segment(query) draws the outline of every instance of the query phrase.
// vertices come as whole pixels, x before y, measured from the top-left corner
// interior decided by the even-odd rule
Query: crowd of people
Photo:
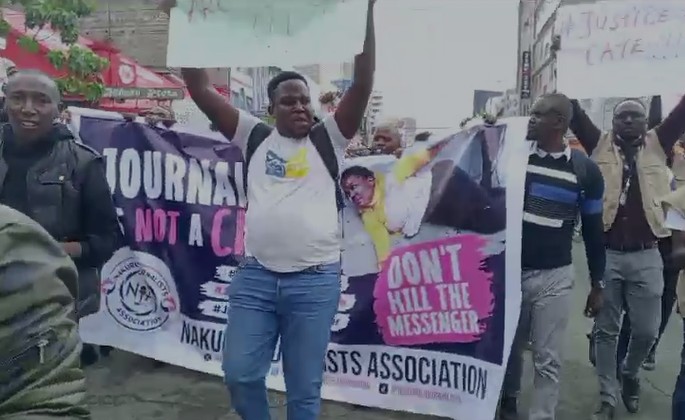
[[[528,347],[533,354],[534,382],[528,420],[556,419],[563,343],[572,307],[572,239],[579,218],[591,283],[584,314],[595,319],[590,337],[589,356],[596,368],[600,389],[595,420],[613,420],[620,400],[631,414],[640,411],[640,369],[654,370],[657,346],[679,295],[678,275],[685,262],[685,187],[672,183],[674,162],[675,145],[685,132],[685,99],[662,122],[660,98],[654,97],[649,109],[638,99],[626,99],[615,106],[611,131],[599,130],[576,101],[554,92],[538,99],[531,111],[527,136],[529,151],[524,197],[522,243],[521,314],[502,392],[499,415],[502,420],[522,419],[518,410],[523,352]],[[274,127],[231,105],[212,86],[204,69],[184,68],[181,73],[192,98],[210,120],[213,128],[242,150],[248,167],[247,255],[232,282],[223,361],[224,376],[234,408],[244,420],[269,419],[265,379],[277,339],[281,340],[289,420],[313,420],[319,417],[324,357],[340,296],[340,245],[338,219],[340,189],[363,213],[372,214],[371,191],[384,181],[370,170],[355,166],[340,173],[340,162],[354,156],[381,155],[403,158],[405,142],[397,120],[377,126],[371,147],[350,144],[360,126],[373,87],[375,66],[374,0],[370,0],[363,52],[356,57],[353,82],[331,114],[316,119],[306,79],[296,72],[282,72],[269,83],[268,94]],[[6,85],[3,118],[8,122],[0,128],[0,361],[0,418],[90,418],[84,399],[86,388],[83,367],[110,353],[111,348],[82,347],[77,328],[79,318],[96,312],[100,305],[99,269],[123,242],[100,154],[75,140],[66,124],[59,91],[53,79],[35,70],[14,69]],[[391,227],[369,216],[364,223],[382,228],[373,240],[379,257],[387,255],[386,238]],[[144,114],[148,124],[176,125],[171,109],[155,107]],[[685,419],[680,395],[685,394],[685,372],[680,374],[674,394],[673,420]],[[476,225],[478,217],[500,218],[504,226],[504,215],[473,215],[461,218],[451,213],[444,223]],[[286,167],[288,160],[305,149],[306,160],[296,172]],[[454,194],[467,194],[468,185],[454,181]],[[565,137],[570,129],[581,147],[571,147]],[[419,145],[432,136],[427,132],[414,135]],[[437,153],[441,143],[431,143],[427,153]],[[279,159],[266,160],[267,150]]]

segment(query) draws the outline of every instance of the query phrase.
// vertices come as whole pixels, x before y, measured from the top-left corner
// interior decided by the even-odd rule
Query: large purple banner
[[[398,159],[391,156],[355,158],[343,163],[340,182],[347,199],[341,218],[343,249],[342,295],[326,362],[324,398],[393,409],[446,416],[467,414],[476,419],[494,413],[512,334],[505,326],[506,317],[518,317],[518,302],[510,304],[505,278],[511,247],[506,244],[507,199],[503,171],[505,140],[517,130],[502,125],[495,127],[478,127],[433,140]],[[218,134],[181,127],[168,129],[125,120],[112,115],[75,109],[73,126],[82,141],[104,155],[108,179],[127,242],[102,269],[103,298],[100,312],[82,321],[82,337],[89,342],[112,346],[196,370],[219,375],[227,306],[226,291],[244,253],[243,240],[246,205],[242,153]],[[273,389],[284,390],[279,351],[276,347],[268,384]],[[519,243],[512,251],[520,256]]]

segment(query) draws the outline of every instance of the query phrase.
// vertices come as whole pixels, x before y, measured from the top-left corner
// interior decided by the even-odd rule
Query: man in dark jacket
[[[53,123],[58,116],[59,90],[50,76],[34,71],[22,70],[11,76],[7,83],[5,108],[7,112],[9,124],[3,125],[0,134],[0,202],[25,214],[37,222],[60,243],[65,252],[72,258],[78,270],[79,279],[76,310],[79,318],[95,313],[99,310],[100,290],[99,268],[109,259],[120,243],[121,232],[105,174],[103,160],[95,151],[75,141],[73,135],[65,125]]]
[[[24,215],[6,206],[0,205],[0,418],[21,420],[58,418],[65,419],[90,419],[85,403],[85,376],[79,365],[79,355],[81,348],[74,309],[74,302],[77,291],[77,272],[73,262],[54,239],[41,227]]]

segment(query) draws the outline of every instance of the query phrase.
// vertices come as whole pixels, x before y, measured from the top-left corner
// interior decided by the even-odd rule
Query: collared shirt
[[[541,157],[551,156],[555,159],[559,159],[565,157],[567,161],[571,161],[571,149],[567,144],[564,150],[560,152],[556,152],[550,153],[540,148],[537,142],[533,142],[531,147],[530,154],[534,153]]]

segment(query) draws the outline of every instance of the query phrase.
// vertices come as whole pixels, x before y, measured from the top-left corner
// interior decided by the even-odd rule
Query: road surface
[[[89,392],[88,401],[92,408],[95,420],[184,420],[195,418],[206,420],[239,420],[238,416],[230,410],[227,394],[219,378],[197,373],[174,367],[156,367],[152,361],[125,352],[114,352],[110,358],[88,370]],[[597,391],[596,377],[587,360],[587,342],[585,335],[589,328],[589,321],[582,316],[588,284],[582,248],[578,247],[575,251],[577,279],[574,291],[576,305],[568,331],[558,420],[589,420],[596,403]],[[620,406],[618,413],[618,419],[643,420],[670,419],[670,397],[680,364],[680,350],[682,346],[682,320],[675,314],[659,347],[657,370],[644,375],[643,386],[642,411],[636,415],[630,415]],[[436,419],[411,414],[359,408],[344,404],[325,403],[321,420],[352,418],[359,420],[409,420]],[[286,420],[282,394],[271,393],[273,420]],[[530,389],[532,384],[529,364],[523,389]],[[527,394],[523,399],[523,404],[527,404]],[[491,420],[470,418],[461,420]]]

